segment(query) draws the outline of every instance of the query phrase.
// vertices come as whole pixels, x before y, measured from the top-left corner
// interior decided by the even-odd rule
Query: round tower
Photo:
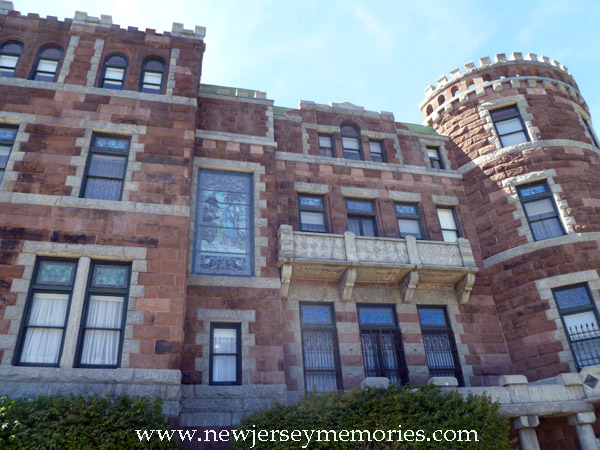
[[[471,244],[479,251],[480,283],[488,282],[501,322],[515,373],[527,375],[530,380],[541,379],[600,363],[600,337],[597,333],[600,301],[600,250],[598,246],[600,235],[600,150],[590,121],[589,110],[572,76],[565,66],[544,56],[514,53],[508,58],[503,54],[496,55],[493,63],[488,57],[481,58],[479,66],[469,61],[463,73],[457,68],[437,80],[437,87],[427,86],[425,99],[420,106],[425,122],[452,139],[449,145],[462,175],[465,195],[471,214],[469,218],[477,237]]]

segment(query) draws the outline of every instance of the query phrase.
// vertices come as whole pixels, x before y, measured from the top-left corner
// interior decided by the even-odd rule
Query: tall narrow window
[[[525,126],[518,109],[517,105],[510,106],[490,111],[491,117],[502,145],[502,147],[506,147],[529,141],[529,138],[525,130]]]
[[[84,178],[80,196],[86,198],[109,200],[120,200],[122,196],[123,187],[126,171],[130,142],[128,138],[104,135],[98,135],[94,134],[92,140],[86,166],[86,172]]]
[[[439,207],[438,205],[437,210],[438,217],[440,224],[444,242],[456,242],[460,235],[460,231],[457,224],[455,209],[449,206],[447,207]]]
[[[28,298],[18,345],[19,351],[15,363],[22,365],[58,366],[63,345],[64,335],[77,267],[77,260],[69,260],[45,258],[36,260],[32,282]]]
[[[360,140],[360,133],[354,126],[350,125],[341,125],[341,131],[343,152],[343,156],[345,159],[358,160],[363,160],[362,156]]]
[[[199,173],[198,182],[193,263],[193,272],[198,274],[217,275],[253,276],[254,249],[253,244],[253,205],[252,174],[235,172],[225,172],[201,169]]]
[[[342,389],[338,342],[333,310],[333,305],[313,303],[300,303],[300,309],[305,387],[306,392],[315,390],[321,392]]]
[[[165,62],[160,58],[150,58],[145,60],[143,64],[142,76],[140,82],[140,91],[148,93],[161,93],[164,78],[165,66]]]
[[[97,261],[93,261],[91,265],[87,292],[82,320],[78,353],[79,367],[99,367],[114,368],[120,366],[124,331],[126,319],[127,303],[130,281],[130,264]]]
[[[430,377],[456,377],[460,386],[464,385],[463,377],[453,333],[449,323],[445,307],[432,307],[418,306],[418,312],[421,330]]]
[[[595,147],[600,148],[600,145],[599,145],[592,127],[588,120],[587,120],[583,117],[581,117],[592,142]]]
[[[357,305],[365,372],[366,377],[388,377],[392,383],[408,383],[408,372],[404,354],[401,332],[398,328],[396,313],[394,305]]]
[[[598,312],[592,300],[587,284],[562,287],[552,291],[560,314],[567,337],[574,355],[578,370],[588,366],[600,364],[600,330],[598,324]]]
[[[12,41],[7,41],[0,45],[0,77],[13,77],[16,67],[23,50],[23,45],[20,41],[10,40]]]
[[[563,235],[565,233],[559,218],[557,209],[546,180],[525,185],[517,186],[518,194],[525,211],[533,236],[535,240],[541,240]]]
[[[111,89],[123,89],[123,85],[128,64],[128,58],[122,54],[112,54],[107,56],[105,60],[99,87]]]
[[[335,154],[334,149],[333,141],[333,137],[334,136],[330,135],[318,134],[319,144],[319,150],[320,156],[330,157],[334,157]]]
[[[211,323],[210,338],[211,342],[210,353],[209,376],[210,384],[215,385],[237,385],[241,384],[241,323]]]
[[[383,150],[383,142],[378,140],[369,140],[369,148],[372,161],[377,162],[385,162],[385,154]]]
[[[31,75],[31,79],[41,81],[54,82],[56,78],[58,66],[62,57],[63,51],[60,47],[53,45],[49,45],[42,48],[39,53],[36,61],[34,69]]]
[[[401,239],[409,235],[413,236],[418,239],[423,239],[424,235],[420,217],[419,209],[417,204],[409,203],[396,203],[395,208],[399,232]]]
[[[445,169],[444,164],[441,156],[439,147],[435,146],[431,146],[427,145],[426,148],[430,167],[436,169]]]
[[[359,236],[377,236],[378,234],[376,218],[374,205],[372,201],[359,199],[346,199],[346,208],[348,216],[348,230]]]
[[[0,124],[0,184],[3,178],[6,167],[10,154],[12,147],[13,147],[18,129],[18,127],[8,125]]]
[[[327,225],[325,207],[325,200],[323,196],[304,194],[299,194],[298,197],[299,208],[300,226],[300,231],[321,232],[327,232]]]

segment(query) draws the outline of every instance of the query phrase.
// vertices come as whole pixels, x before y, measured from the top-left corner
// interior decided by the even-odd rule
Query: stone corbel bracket
[[[459,304],[467,303],[474,284],[476,279],[475,274],[467,273],[455,286],[455,291],[457,296],[457,300]]]
[[[400,290],[401,298],[405,302],[412,302],[415,294],[419,278],[419,274],[416,270],[412,270],[405,276],[400,285]]]
[[[352,294],[356,279],[357,275],[357,269],[352,267],[346,269],[339,283],[338,288],[339,296],[342,301],[348,301],[352,299]]]
[[[292,264],[287,263],[282,266],[280,270],[281,270],[281,285],[280,292],[282,299],[287,299],[291,282],[292,271],[293,267]]]

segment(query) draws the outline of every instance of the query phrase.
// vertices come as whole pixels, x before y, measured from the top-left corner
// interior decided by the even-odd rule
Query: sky
[[[37,12],[40,16],[73,17],[75,11],[84,11],[93,16],[111,15],[114,23],[124,28],[135,26],[142,30],[170,31],[175,21],[190,29],[197,25],[206,27],[206,51],[203,62],[202,83],[265,91],[277,106],[296,107],[301,99],[324,104],[347,101],[369,110],[393,112],[398,122],[422,123],[422,117],[418,105],[424,98],[424,88],[456,67],[463,69],[463,63],[499,53],[521,52],[547,56],[564,64],[573,75],[588,105],[598,134],[600,129],[600,91],[596,84],[600,70],[600,4],[597,0],[491,1],[473,0],[371,1],[349,0],[190,0],[169,2],[164,0],[106,0],[102,2],[29,0],[13,0],[15,9],[24,14]]]

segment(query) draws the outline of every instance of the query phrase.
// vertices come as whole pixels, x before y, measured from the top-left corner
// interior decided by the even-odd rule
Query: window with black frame
[[[418,204],[414,203],[394,203],[400,237],[403,238],[410,235],[418,239],[423,239],[424,235]]]
[[[323,392],[342,389],[342,385],[338,341],[333,308],[333,304],[305,303],[300,303],[300,315],[304,372],[305,386],[305,392],[315,391]]]
[[[519,186],[517,188],[519,197],[525,211],[533,236],[536,241],[550,238],[560,236],[565,234],[552,194],[546,180]]]
[[[319,146],[319,152],[320,156],[329,157],[334,157],[335,155],[333,140],[333,136],[328,134],[318,134]]]
[[[323,196],[306,194],[298,194],[298,201],[300,224],[300,231],[317,232],[321,232],[325,233],[328,231],[327,226],[325,200]]]
[[[39,53],[30,78],[38,81],[55,82],[59,64],[63,54],[63,50],[59,46],[53,45],[49,45],[42,48]]]
[[[464,382],[454,336],[448,320],[446,308],[442,306],[418,306],[417,308],[427,363],[429,371],[430,377],[455,377],[460,386],[464,386]]]
[[[357,128],[351,125],[341,125],[341,136],[342,140],[343,156],[345,159],[358,160],[362,160],[363,158],[361,148],[360,137],[360,133]]]
[[[93,134],[87,161],[80,197],[85,198],[121,201],[125,177],[130,145],[130,139],[120,136]]]
[[[371,161],[378,162],[385,162],[385,154],[384,150],[383,141],[377,140],[369,140],[369,148],[371,157]]]
[[[0,183],[1,183],[5,172],[8,160],[18,132],[18,127],[10,125],[0,124]]]
[[[365,373],[366,377],[388,377],[392,383],[408,383],[408,371],[405,358],[401,332],[398,327],[395,305],[362,305],[357,306]]]
[[[445,167],[441,155],[439,146],[426,146],[427,155],[429,162],[429,167],[436,169],[444,169]]]
[[[241,323],[211,323],[210,338],[211,345],[210,350],[209,379],[211,385],[237,385],[241,384]]]
[[[584,123],[586,129],[593,144],[596,148],[600,148],[600,145],[599,145],[592,127],[589,121],[582,116],[583,117],[581,117]]]
[[[0,45],[0,77],[4,77],[9,78],[14,76],[14,72],[23,51],[23,43],[13,40],[9,40]]]
[[[369,236],[371,237],[378,236],[377,224],[374,204],[372,200],[354,199],[349,199],[345,199],[348,221],[348,230],[359,236]]]
[[[456,242],[460,236],[461,236],[455,209],[451,206],[437,206],[437,213],[440,224],[441,229],[444,242]]]
[[[147,93],[161,93],[164,79],[165,67],[165,62],[161,58],[153,57],[144,61],[142,69],[142,75],[140,81],[140,91]]]
[[[105,59],[101,77],[99,87],[104,88],[121,90],[123,87],[128,64],[128,58],[124,55],[119,53],[108,55]]]
[[[529,141],[529,137],[526,131],[525,125],[523,121],[517,105],[512,105],[507,107],[497,109],[490,111],[491,117],[502,145],[502,147],[506,147]]]
[[[587,284],[581,284],[557,288],[552,291],[565,331],[573,353],[578,370],[588,366],[600,364],[600,334],[598,312]]]

